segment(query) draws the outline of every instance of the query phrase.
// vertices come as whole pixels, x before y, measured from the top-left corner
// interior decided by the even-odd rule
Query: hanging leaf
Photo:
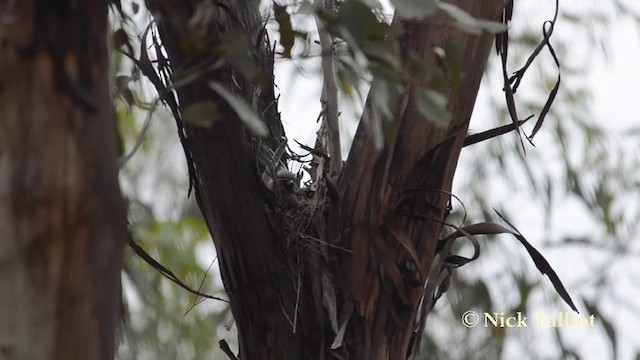
[[[233,109],[253,136],[264,138],[268,135],[268,129],[264,122],[259,117],[253,109],[247,102],[247,101],[231,93],[221,84],[211,80],[208,84],[210,88],[218,93]]]
[[[443,48],[445,56],[444,55],[443,61],[446,67],[449,78],[451,82],[451,85],[454,90],[459,88],[462,82],[462,76],[464,65],[463,60],[463,56],[460,50],[457,45],[449,41],[444,44]]]
[[[420,113],[430,121],[432,121],[437,125],[443,127],[448,126],[451,119],[451,113],[446,109],[448,100],[447,97],[439,92],[429,89],[417,89],[414,93],[415,106]]]
[[[438,2],[437,7],[444,11],[452,17],[460,28],[470,33],[479,35],[484,31],[495,34],[503,32],[507,29],[503,23],[477,19],[472,16],[457,6],[453,4],[442,2]]]
[[[392,3],[395,7],[396,13],[404,17],[413,19],[426,17],[432,14],[436,11],[438,6],[436,0],[392,0]]]
[[[210,100],[198,102],[187,107],[182,114],[182,120],[187,123],[191,125],[203,127],[210,127],[217,119],[218,107],[215,102]]]
[[[379,55],[381,46],[388,47],[384,40],[390,36],[391,26],[380,21],[367,6],[357,1],[347,1],[341,5],[337,20],[328,23],[328,29],[332,34],[346,41],[349,46],[349,50],[357,58],[359,51],[366,55],[373,54]]]
[[[260,73],[253,54],[250,49],[254,48],[252,44],[245,34],[237,31],[231,31],[226,33],[222,36],[221,45],[218,47],[221,57],[225,59],[231,66],[237,70],[248,79],[255,79]]]
[[[128,86],[131,81],[131,77],[122,75],[120,76],[116,76],[115,80],[116,90],[116,95],[120,96],[126,103],[130,111],[132,106],[135,102],[134,96],[132,91]]]
[[[517,229],[507,221],[503,215],[494,209],[494,210],[502,220],[506,222],[513,230],[508,230],[504,233],[509,233],[515,236],[526,249],[538,269],[542,274],[546,274],[552,283],[557,292],[560,296],[571,308],[574,312],[579,313],[576,307],[561,281],[551,266],[541,253],[531,245]]]
[[[393,114],[390,105],[391,96],[390,91],[390,85],[386,82],[375,77],[371,84],[371,93],[375,101],[375,107],[388,119],[393,119]]]
[[[405,229],[397,227],[386,226],[387,229],[392,236],[405,248],[412,258],[415,264],[420,264],[420,258],[411,238]]]
[[[546,274],[552,283],[558,294],[571,308],[574,312],[579,313],[576,307],[567,291],[558,276],[543,255],[529,243],[521,233],[502,216],[495,208],[494,210],[512,229],[505,228],[504,226],[494,223],[489,223],[485,222],[470,225],[459,228],[453,233],[443,240],[440,244],[445,244],[449,241],[463,236],[472,239],[471,235],[486,235],[509,234],[513,235],[526,249],[537,268],[543,275]],[[463,265],[478,257],[474,254],[473,258],[469,259],[454,255],[448,256],[446,261],[457,266]]]

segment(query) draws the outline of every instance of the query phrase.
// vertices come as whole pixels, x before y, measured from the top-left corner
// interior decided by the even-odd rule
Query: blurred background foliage
[[[188,197],[188,177],[182,149],[176,134],[175,123],[170,113],[164,108],[155,104],[157,93],[126,57],[114,51],[114,108],[117,115],[121,144],[121,159],[123,163],[120,173],[120,183],[128,204],[128,216],[133,239],[153,257],[191,287],[205,293],[225,298],[211,238],[193,196]],[[164,278],[131,250],[127,248],[123,275],[125,309],[119,335],[118,359],[207,359],[218,358],[218,339],[224,337],[233,339],[235,335],[230,326],[231,314],[226,302],[203,300]],[[126,2],[122,4],[129,17],[126,21],[113,13],[112,22],[114,29],[125,29],[131,45],[140,45],[139,38],[150,18],[145,9]],[[232,331],[224,330],[227,323]]]
[[[549,315],[570,311],[555,293],[549,281],[539,274],[523,248],[508,237],[482,237],[480,258],[457,270],[453,284],[429,316],[420,359],[457,359],[522,358],[526,359],[591,358],[614,358],[631,359],[640,357],[640,336],[633,331],[640,322],[638,308],[640,273],[638,264],[639,168],[639,124],[622,124],[603,117],[594,107],[596,92],[590,79],[596,67],[611,64],[611,29],[625,21],[640,34],[640,9],[630,0],[614,0],[604,5],[598,1],[560,2],[559,25],[551,40],[561,61],[562,87],[533,146],[526,144],[526,152],[514,133],[463,149],[453,191],[465,204],[467,222],[500,221],[492,209],[500,209],[550,262],[585,316],[596,315],[596,329],[540,328],[532,320],[539,311]],[[126,57],[114,51],[114,106],[118,119],[123,158],[137,148],[121,169],[121,184],[129,205],[129,220],[134,238],[146,251],[194,289],[224,298],[213,244],[192,195],[188,197],[187,169],[172,117],[162,106],[156,106],[156,93]],[[123,275],[125,306],[119,340],[118,359],[225,359],[218,346],[219,339],[235,344],[235,331],[227,302],[198,298],[163,277],[133,253],[127,250]],[[319,108],[319,59],[314,25],[303,2],[275,11],[267,1],[262,4],[272,42],[279,40],[276,75],[286,73],[281,80],[276,76],[284,123],[290,138],[312,145]],[[541,39],[542,23],[553,16],[554,1],[544,0],[544,6],[535,1],[516,1],[510,36],[510,70],[518,70]],[[384,70],[364,66],[366,62],[354,54],[340,58],[344,137],[353,134],[373,73]],[[510,123],[503,95],[499,57],[491,55],[471,123],[471,133]],[[516,94],[521,117],[539,113],[558,75],[550,56],[542,54]],[[127,18],[112,13],[115,47],[130,44],[135,54],[151,16],[137,1],[122,1]],[[466,311],[514,314],[519,311],[530,317],[529,328],[464,328],[459,317]],[[376,13],[378,19],[389,22],[392,9],[384,4]],[[457,224],[463,218],[462,207],[456,203],[450,221]],[[471,253],[461,240],[457,253]],[[307,113],[297,112],[300,107],[310,108]],[[528,135],[534,124],[523,127]],[[291,96],[303,92],[310,98]],[[124,33],[129,40],[117,43]],[[385,48],[374,48],[377,56]]]

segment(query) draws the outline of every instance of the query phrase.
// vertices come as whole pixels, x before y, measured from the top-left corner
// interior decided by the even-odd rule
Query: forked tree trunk
[[[0,29],[0,359],[112,359],[115,351],[115,330],[120,317],[120,274],[123,248],[126,237],[126,216],[117,178],[117,141],[115,123],[111,108],[107,22],[108,7],[105,1],[6,1],[1,4]]]
[[[323,181],[331,202],[315,230],[315,235],[328,245],[308,251],[292,251],[285,231],[274,226],[265,205],[265,192],[255,165],[256,147],[232,109],[206,85],[209,80],[220,81],[253,104],[272,130],[267,144],[273,148],[283,132],[275,109],[271,82],[261,87],[228,68],[200,74],[199,80],[178,88],[176,92],[182,109],[204,99],[218,100],[220,121],[208,128],[185,127],[187,157],[193,159],[197,200],[212,234],[219,257],[223,280],[237,325],[242,359],[320,359],[333,357],[356,359],[405,359],[411,352],[411,345],[418,333],[414,332],[417,312],[424,290],[415,280],[423,285],[434,257],[436,244],[446,216],[452,180],[493,39],[491,34],[476,36],[463,32],[441,11],[423,21],[403,22],[402,46],[433,66],[439,66],[433,48],[452,44],[460,51],[462,62],[461,87],[449,86],[449,108],[453,115],[451,123],[442,129],[420,115],[412,100],[396,121],[398,132],[380,151],[375,148],[372,133],[362,121],[341,178]],[[265,44],[263,25],[257,11],[257,1],[226,1],[218,3],[206,37],[207,44],[199,50],[189,46],[187,24],[196,10],[197,1],[156,0],[147,2],[159,24],[160,36],[175,74],[206,59],[215,64],[225,34],[234,31],[246,34],[255,48],[251,50],[263,72],[272,75],[273,65],[269,44]],[[499,21],[504,4],[503,0],[457,0],[452,2],[477,18]],[[414,281],[407,281],[405,275],[412,262],[417,270]],[[373,110],[368,102],[365,116]]]

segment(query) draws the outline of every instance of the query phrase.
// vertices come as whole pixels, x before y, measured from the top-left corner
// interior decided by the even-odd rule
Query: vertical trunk
[[[121,257],[126,234],[126,217],[117,179],[117,140],[110,99],[107,33],[107,6],[105,1],[21,1],[4,3],[0,23],[0,185],[0,359],[113,359],[115,346],[115,330],[119,318]]]
[[[147,3],[159,23],[159,33],[169,58],[173,75],[188,74],[188,69],[204,62],[214,63],[222,55],[219,46],[227,46],[226,50],[233,49],[235,43],[223,44],[223,37],[232,34],[238,38],[244,36],[255,48],[247,49],[257,64],[257,72],[263,75],[268,85],[260,86],[233,70],[231,64],[220,70],[200,74],[196,80],[176,90],[181,109],[204,100],[215,100],[218,106],[217,120],[209,129],[180,123],[184,128],[187,156],[194,163],[196,198],[215,243],[223,281],[239,333],[240,355],[242,359],[277,359],[298,358],[300,332],[293,334],[291,322],[295,316],[296,294],[292,285],[288,258],[284,248],[285,240],[278,237],[277,232],[272,228],[265,210],[263,188],[256,164],[256,150],[259,146],[251,139],[234,110],[208,87],[208,81],[216,81],[223,84],[255,106],[270,129],[270,138],[265,141],[266,145],[279,144],[284,133],[278,116],[272,81],[273,55],[264,38],[263,26],[255,1],[229,1],[217,2],[206,33],[195,34],[191,37],[186,35],[189,21],[196,16],[198,1],[157,0]]]

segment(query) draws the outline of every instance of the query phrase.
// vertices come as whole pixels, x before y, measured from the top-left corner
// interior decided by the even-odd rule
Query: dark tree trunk
[[[117,178],[117,135],[110,99],[107,5],[104,1],[75,2],[69,1],[19,1],[3,3],[0,29],[0,359],[112,359],[115,351],[115,331],[119,318],[121,297],[120,280],[122,252],[126,237],[126,216]]]
[[[420,115],[411,100],[397,120],[397,135],[380,150],[374,148],[373,135],[362,121],[341,178],[332,180],[325,175],[319,185],[329,204],[312,231],[325,245],[306,251],[291,246],[288,235],[273,219],[255,161],[260,146],[247,133],[234,111],[207,86],[207,81],[215,80],[227,85],[249,102],[268,124],[271,132],[266,144],[273,149],[283,134],[275,106],[272,81],[261,86],[228,67],[201,75],[199,80],[178,88],[176,92],[182,109],[203,99],[215,99],[220,107],[219,121],[209,128],[196,128],[183,123],[187,158],[193,160],[197,200],[213,237],[220,261],[222,276],[239,332],[241,359],[321,359],[334,357],[356,359],[405,359],[411,352],[412,339],[421,335],[414,332],[417,311],[424,292],[422,286],[408,286],[402,275],[404,264],[417,261],[417,279],[423,286],[435,253],[435,247],[446,216],[452,180],[493,39],[489,34],[474,36],[459,30],[446,14],[439,12],[424,21],[403,23],[402,43],[405,51],[411,51],[432,66],[438,66],[433,48],[453,44],[462,54],[462,86],[449,86],[449,106],[454,118],[447,127],[438,127]],[[273,63],[255,1],[226,1],[219,3],[201,51],[185,45],[185,29],[196,8],[196,1],[157,0],[148,2],[159,24],[160,35],[174,74],[206,59],[217,61],[224,35],[234,32],[244,33],[255,47],[251,50],[262,72],[272,77]],[[452,1],[478,19],[499,20],[504,4],[502,0]]]

